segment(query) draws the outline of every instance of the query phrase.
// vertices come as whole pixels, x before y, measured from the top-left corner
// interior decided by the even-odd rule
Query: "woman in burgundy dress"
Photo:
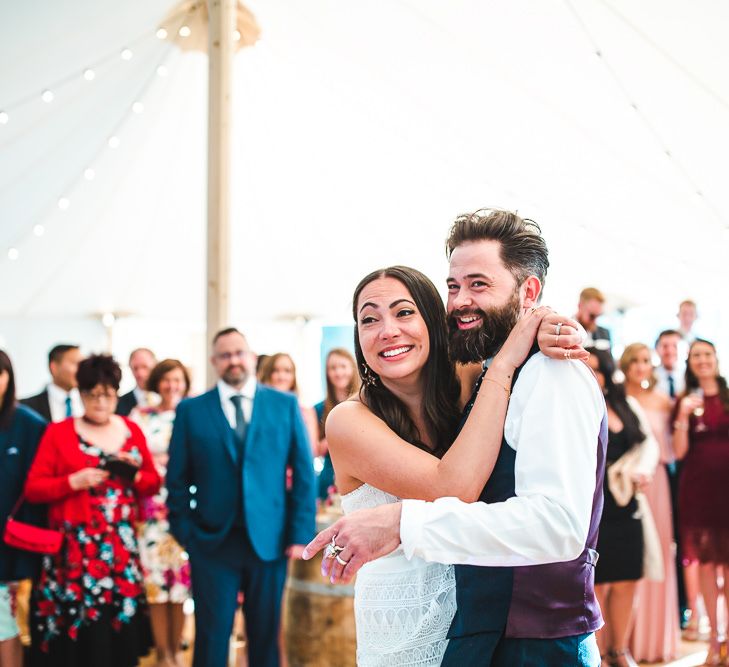
[[[79,363],[77,378],[85,416],[51,424],[46,430],[27,478],[25,491],[28,501],[49,504],[49,526],[62,532],[64,537],[60,553],[44,557],[40,576],[34,585],[32,629],[34,664],[64,667],[72,665],[102,665],[110,667],[130,667],[137,664],[139,656],[147,653],[150,640],[142,573],[134,527],[138,514],[138,497],[154,494],[160,486],[160,480],[140,429],[136,424],[115,414],[121,370],[111,356],[95,355]]]
[[[677,457],[684,459],[679,492],[679,517],[684,563],[700,562],[700,586],[711,625],[710,646],[705,665],[723,665],[719,638],[726,636],[726,626],[719,629],[717,607],[720,591],[718,583],[720,570],[729,564],[729,435],[729,391],[726,380],[719,374],[715,346],[708,341],[696,339],[690,347],[686,373],[686,391],[677,404],[674,425],[674,447]],[[725,600],[729,595],[729,576],[724,581]]]

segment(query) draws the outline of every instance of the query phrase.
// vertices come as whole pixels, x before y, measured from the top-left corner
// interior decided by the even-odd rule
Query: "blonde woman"
[[[259,378],[260,382],[280,391],[292,393],[298,397],[299,393],[296,372],[296,366],[291,356],[287,353],[279,352],[267,357],[261,367]],[[313,408],[303,405],[300,401],[299,405],[302,417],[308,433],[314,457],[319,438],[316,416]]]
[[[325,501],[329,494],[329,490],[335,483],[333,468],[324,429],[327,417],[334,407],[359,391],[360,385],[360,380],[354,357],[349,351],[343,348],[334,348],[328,352],[325,363],[327,392],[325,400],[313,406],[317,415],[319,426],[319,442],[318,455],[323,457],[323,467],[318,479],[318,496],[320,500]]]
[[[652,512],[660,540],[664,569],[663,581],[641,580],[638,584],[636,617],[631,642],[631,649],[636,661],[657,662],[666,662],[677,658],[679,648],[678,595],[675,565],[675,547],[669,481],[666,466],[675,461],[670,432],[671,398],[657,389],[650,349],[642,343],[635,343],[626,347],[619,361],[620,368],[625,377],[624,385],[626,394],[638,401],[649,422],[653,435],[660,446],[660,464],[656,468],[652,481],[643,488]]]

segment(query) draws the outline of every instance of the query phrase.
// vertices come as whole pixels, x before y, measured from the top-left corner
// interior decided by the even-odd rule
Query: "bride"
[[[326,434],[345,513],[407,498],[429,500],[451,495],[469,503],[477,500],[490,475],[500,448],[512,377],[533,347],[539,326],[545,319],[544,340],[552,339],[556,321],[574,324],[570,318],[558,317],[544,308],[527,310],[488,366],[469,417],[458,434],[461,409],[481,368],[461,368],[463,391],[448,352],[448,328],[445,309],[435,286],[425,275],[411,268],[396,266],[368,274],[354,292],[355,350],[363,386],[359,394],[333,408],[326,423]],[[355,612],[357,635],[357,664],[362,667],[390,665],[427,667],[439,665],[447,645],[446,636],[456,609],[454,567],[415,559],[407,560],[399,547],[394,553],[362,566],[355,583]],[[549,356],[563,358],[565,353],[545,344],[540,349]],[[328,559],[344,565],[337,549],[328,547]],[[568,326],[562,326],[565,334],[576,331]]]

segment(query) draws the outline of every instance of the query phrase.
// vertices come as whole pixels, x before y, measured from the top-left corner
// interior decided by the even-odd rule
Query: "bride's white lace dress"
[[[357,575],[355,586],[355,614],[357,638],[357,663],[359,667],[404,666],[428,667],[440,665],[447,643],[446,635],[456,610],[455,585],[453,566],[426,562],[418,558],[406,560],[401,547],[390,554],[363,566]],[[399,499],[369,485],[365,484],[342,497],[342,507],[345,513],[395,502]]]

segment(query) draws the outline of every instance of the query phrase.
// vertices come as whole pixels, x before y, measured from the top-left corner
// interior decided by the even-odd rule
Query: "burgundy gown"
[[[684,460],[679,489],[679,515],[682,544],[682,556],[684,564],[695,562],[729,564],[729,473],[729,413],[724,410],[720,396],[705,396],[703,417],[699,418],[691,415],[689,425],[689,450]],[[696,430],[702,421],[706,430]]]

